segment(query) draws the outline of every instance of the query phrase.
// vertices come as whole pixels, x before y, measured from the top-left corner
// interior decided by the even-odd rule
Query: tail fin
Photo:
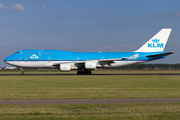
[[[137,50],[134,52],[162,52],[164,49],[170,34],[171,30],[172,29],[163,29],[160,31],[147,42],[141,47]]]

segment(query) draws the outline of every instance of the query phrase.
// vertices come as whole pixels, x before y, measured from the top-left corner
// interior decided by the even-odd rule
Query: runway
[[[83,99],[67,100],[0,100],[0,104],[17,105],[23,105],[28,104],[26,105],[41,104],[47,105],[50,104],[104,104],[121,103],[175,103],[180,102],[180,98],[162,98],[160,99]]]
[[[49,75],[58,76],[68,76],[73,75],[80,76],[82,75],[74,74],[23,74],[25,75],[17,74],[0,74],[0,76],[51,76]],[[92,76],[101,75],[168,75],[166,76],[173,75],[180,75],[180,73],[131,73],[129,74],[91,74]]]

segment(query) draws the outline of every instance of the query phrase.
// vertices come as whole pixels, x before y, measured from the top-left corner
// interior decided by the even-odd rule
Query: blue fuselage
[[[122,61],[149,61],[162,58],[165,58],[166,56],[148,57],[145,56],[150,55],[165,53],[166,52],[73,52],[69,51],[53,50],[19,50],[12,55],[4,59],[5,62],[12,61],[83,61],[96,60],[109,59],[126,58],[127,58],[134,55],[135,54],[139,54],[137,58],[133,59],[126,59]]]

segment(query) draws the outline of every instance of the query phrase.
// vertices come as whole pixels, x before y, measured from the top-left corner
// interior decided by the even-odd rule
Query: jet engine
[[[68,72],[71,71],[71,65],[69,64],[60,64],[60,71],[64,72]]]
[[[92,62],[88,61],[86,62],[85,63],[85,69],[93,70],[96,69],[96,62],[94,62],[90,61]]]

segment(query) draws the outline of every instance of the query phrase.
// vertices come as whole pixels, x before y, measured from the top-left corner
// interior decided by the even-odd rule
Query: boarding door
[[[51,63],[51,57],[48,57],[48,62]]]
[[[43,52],[42,50],[39,50],[39,56],[42,56]]]
[[[28,57],[25,57],[25,62],[28,63]]]

